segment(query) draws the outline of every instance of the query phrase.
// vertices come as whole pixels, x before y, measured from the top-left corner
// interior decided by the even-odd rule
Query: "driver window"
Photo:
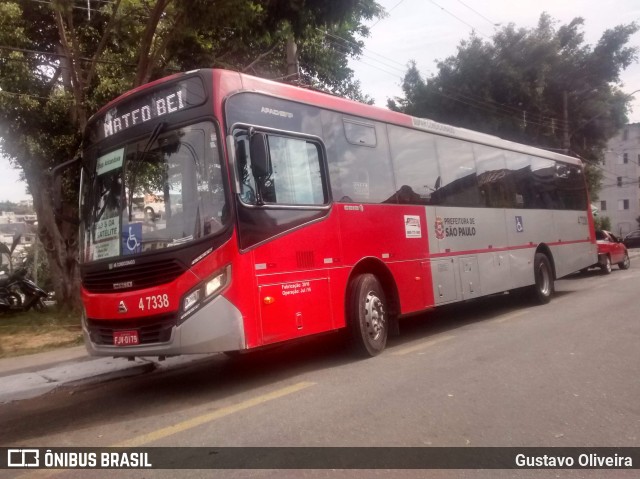
[[[240,186],[240,198],[243,203],[251,205],[256,205],[256,197],[255,193],[256,189],[255,181],[251,172],[251,164],[249,154],[249,136],[246,132],[235,133],[236,153],[237,167]]]
[[[240,180],[240,198],[242,202],[252,205],[258,204],[258,198],[262,198],[262,203],[267,204],[298,205],[320,205],[328,203],[328,197],[323,179],[322,168],[322,157],[320,145],[316,142],[303,139],[270,134],[266,136],[267,140],[269,161],[271,165],[271,174],[259,184],[252,174],[249,143],[249,135],[245,132],[235,134],[236,142],[236,153],[238,173]]]

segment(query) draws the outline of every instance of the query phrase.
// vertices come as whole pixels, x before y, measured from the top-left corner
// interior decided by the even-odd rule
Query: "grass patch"
[[[73,345],[78,345],[82,343],[80,315],[50,311],[43,313],[28,311],[29,312],[0,316],[0,358],[30,354]]]

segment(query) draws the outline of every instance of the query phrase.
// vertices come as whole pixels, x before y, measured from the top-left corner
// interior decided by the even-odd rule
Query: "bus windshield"
[[[150,135],[108,151],[91,148],[85,157],[90,174],[84,173],[81,206],[82,261],[87,262],[122,256],[139,254],[188,243],[221,231],[228,220],[229,215],[224,188],[216,131],[212,122],[203,122],[177,129],[168,129],[164,123],[159,123]]]

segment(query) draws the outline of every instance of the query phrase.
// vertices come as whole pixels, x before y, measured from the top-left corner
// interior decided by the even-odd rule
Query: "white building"
[[[603,174],[602,186],[599,196],[599,200],[596,204],[600,210],[599,214],[610,218],[612,231],[616,234],[623,237],[629,232],[640,228],[640,226],[636,220],[640,215],[640,123],[628,124],[614,137],[608,143],[602,168]]]
[[[12,212],[1,211],[0,214],[0,243],[4,244],[10,249],[16,236],[20,235],[19,241],[11,257],[13,262],[17,261],[25,252],[27,248],[35,244],[36,236],[35,215],[17,215]],[[9,263],[9,258],[7,254],[2,253],[0,259],[0,269]]]

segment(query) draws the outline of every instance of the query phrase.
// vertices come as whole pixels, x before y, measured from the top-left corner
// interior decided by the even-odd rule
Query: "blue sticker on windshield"
[[[132,223],[127,225],[123,225],[122,238],[122,250],[123,254],[136,254],[142,252],[142,223]]]

